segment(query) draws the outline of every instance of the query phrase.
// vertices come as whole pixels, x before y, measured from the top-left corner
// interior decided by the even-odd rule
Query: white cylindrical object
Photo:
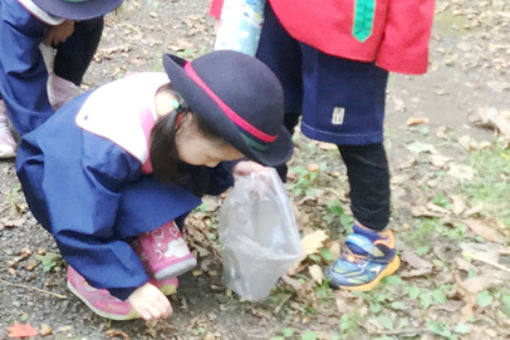
[[[266,0],[224,0],[220,22],[218,29],[214,48],[215,50],[228,49],[238,51],[249,55],[254,56],[257,50],[258,44],[263,22],[263,14]]]

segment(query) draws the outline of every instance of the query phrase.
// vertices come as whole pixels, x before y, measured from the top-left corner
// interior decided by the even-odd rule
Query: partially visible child
[[[59,77],[74,85],[79,86],[97,48],[103,29],[103,16],[121,4],[122,0],[1,0],[0,5],[0,158],[9,158],[15,156],[16,144],[9,130],[7,114],[16,132],[21,135],[36,128],[54,112],[47,93],[47,84],[50,91],[65,82],[59,81]],[[39,48],[42,44],[55,48],[54,75],[48,85],[48,71]]]
[[[257,57],[272,69],[282,83],[285,96],[285,125],[291,133],[302,115],[301,130],[308,138],[336,144],[346,166],[350,187],[351,209],[355,219],[352,233],[346,238],[342,256],[327,270],[327,277],[332,287],[356,290],[369,290],[374,288],[383,277],[390,275],[398,269],[400,262],[395,250],[395,240],[391,230],[386,230],[390,215],[390,195],[389,168],[383,140],[386,88],[389,71],[412,74],[426,73],[428,61],[428,46],[434,9],[434,0],[328,0],[312,2],[307,0],[268,0],[257,53]],[[213,0],[211,14],[219,18],[223,0]],[[287,173],[287,166],[277,169],[284,180]]]
[[[164,294],[174,292],[177,284],[176,276],[190,268],[195,262],[176,226],[183,226],[185,216],[200,203],[200,196],[204,194],[220,194],[233,183],[232,175],[242,175],[265,169],[261,164],[273,166],[286,162],[292,154],[290,135],[283,126],[283,94],[281,86],[274,74],[262,63],[254,58],[233,51],[217,51],[188,62],[165,54],[163,62],[166,73],[139,73],[108,84],[78,96],[66,104],[38,128],[22,137],[15,166],[31,212],[45,229],[52,233],[63,257],[69,265],[67,275],[69,289],[98,314],[115,320],[126,320],[140,316],[147,320],[168,317],[173,311]],[[256,161],[231,162],[244,157]]]

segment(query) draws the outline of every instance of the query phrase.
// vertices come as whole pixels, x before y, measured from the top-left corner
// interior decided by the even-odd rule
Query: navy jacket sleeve
[[[232,161],[222,162],[214,168],[210,168],[209,171],[211,180],[207,194],[212,195],[218,195],[222,193],[234,184],[232,172],[233,167],[240,161],[238,160]]]
[[[44,122],[53,112],[46,90],[48,74],[44,61],[39,49],[39,44],[44,40],[44,31],[49,26],[36,19],[15,0],[1,0],[0,6],[0,93],[6,104],[9,117],[16,131],[22,135],[27,132],[31,131]]]

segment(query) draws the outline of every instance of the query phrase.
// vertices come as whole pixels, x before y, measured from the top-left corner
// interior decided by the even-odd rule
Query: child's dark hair
[[[150,145],[150,157],[153,169],[153,175],[159,180],[163,182],[175,182],[183,184],[188,180],[187,174],[182,172],[184,164],[179,158],[175,141],[177,130],[177,120],[180,115],[192,115],[198,129],[206,138],[213,140],[217,140],[219,144],[225,143],[224,139],[212,128],[191,111],[183,99],[176,93],[171,91],[179,100],[179,107],[158,119],[151,132]],[[188,117],[183,117],[179,120],[184,120]]]

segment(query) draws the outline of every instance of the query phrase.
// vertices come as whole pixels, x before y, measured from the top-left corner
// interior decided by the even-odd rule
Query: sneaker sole
[[[363,285],[353,286],[348,286],[342,285],[338,286],[338,288],[355,291],[368,291],[374,289],[378,284],[384,277],[389,276],[396,272],[400,266],[400,260],[399,256],[395,256],[385,269],[372,281],[368,283]]]
[[[155,273],[154,274],[154,278],[158,280],[162,280],[171,278],[176,277],[192,269],[197,265],[197,261],[195,257],[192,257],[188,259],[172,265],[167,268],[162,269]]]
[[[94,306],[82,296],[72,284],[68,281],[67,282],[67,286],[72,293],[77,297],[84,303],[95,313],[101,317],[117,321],[125,321],[135,319],[140,317],[136,314],[136,312],[131,312],[130,314],[126,315],[121,315],[108,313],[100,310]]]

